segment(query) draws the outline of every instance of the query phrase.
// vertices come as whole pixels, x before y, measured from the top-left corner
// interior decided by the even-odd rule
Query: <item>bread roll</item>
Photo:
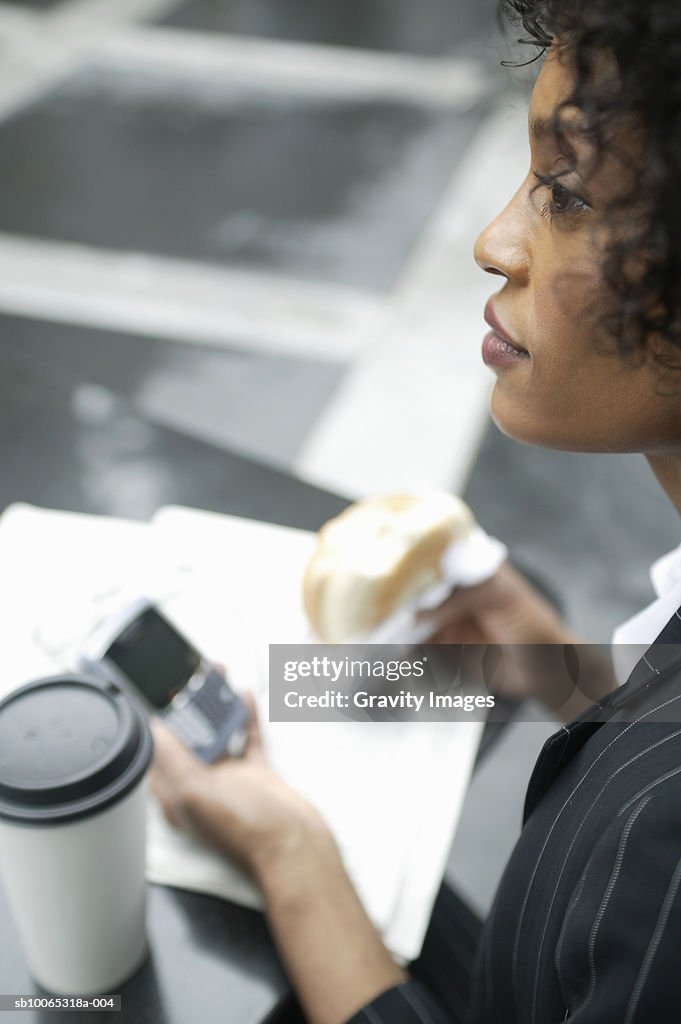
[[[470,508],[456,496],[440,493],[402,494],[371,498],[357,502],[323,526],[318,535],[318,545],[306,568],[303,590],[304,606],[309,620],[318,637],[327,643],[345,643],[363,637],[388,618],[405,602],[415,599],[441,579],[441,561],[444,551],[451,543],[468,535],[476,523]]]

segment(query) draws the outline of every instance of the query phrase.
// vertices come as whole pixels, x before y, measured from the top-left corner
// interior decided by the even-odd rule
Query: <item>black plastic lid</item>
[[[144,775],[151,760],[152,742],[148,724],[117,686],[80,676],[59,676],[33,682],[13,692],[0,702],[0,818],[28,825],[60,824],[93,815],[119,800],[134,788]]]

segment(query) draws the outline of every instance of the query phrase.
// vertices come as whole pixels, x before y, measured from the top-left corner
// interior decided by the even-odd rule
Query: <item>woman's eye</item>
[[[539,186],[548,189],[550,195],[548,200],[542,205],[541,214],[549,219],[561,214],[575,213],[590,209],[587,203],[560,183],[555,177],[540,175],[536,172],[533,172],[538,180]]]
[[[550,187],[551,197],[550,201],[551,213],[554,214],[578,212],[590,209],[589,205],[578,196],[567,189],[558,182],[554,182]]]
[[[565,212],[571,208],[573,200],[577,198],[570,193],[566,188],[556,182],[551,187],[551,200],[553,208],[555,212]]]

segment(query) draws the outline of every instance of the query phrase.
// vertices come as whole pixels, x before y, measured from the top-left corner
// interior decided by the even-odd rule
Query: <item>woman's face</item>
[[[487,307],[488,320],[523,352],[510,350],[494,330],[488,334],[482,354],[497,376],[490,407],[493,419],[501,430],[520,441],[565,450],[662,452],[681,447],[681,388],[671,397],[668,386],[660,388],[660,371],[651,360],[625,363],[597,323],[612,299],[605,287],[600,268],[607,235],[602,218],[604,200],[630,187],[626,167],[609,148],[598,166],[587,136],[576,131],[578,119],[562,118],[577,166],[552,187],[537,184],[536,174],[558,173],[569,165],[565,150],[547,126],[558,103],[571,93],[572,75],[567,57],[552,46],[535,84],[529,111],[531,162],[528,174],[509,204],[481,234],[475,246],[475,259],[482,268],[505,279]],[[635,147],[620,139],[628,153]]]

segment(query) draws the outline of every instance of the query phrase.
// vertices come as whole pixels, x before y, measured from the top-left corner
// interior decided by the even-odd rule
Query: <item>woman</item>
[[[440,902],[414,976],[394,963],[358,902],[329,831],[313,809],[272,773],[263,756],[254,717],[245,760],[201,766],[161,724],[155,725],[156,757],[153,785],[170,820],[197,830],[252,871],[264,894],[270,926],[307,1019],[315,1024],[452,1021],[501,1022],[680,1021],[681,989],[675,982],[681,939],[681,728],[658,720],[663,707],[673,718],[681,699],[681,660],[668,643],[681,643],[681,616],[673,616],[625,686],[602,700],[614,722],[588,711],[546,743],[529,786],[524,827],[481,937],[461,913],[447,918],[447,899]],[[490,328],[482,355],[497,375],[490,411],[501,430],[520,441],[565,450],[643,452],[674,506],[681,512],[681,403],[677,397],[681,351],[681,8],[673,0],[510,0],[505,5],[541,50],[542,63],[529,106],[530,168],[513,199],[477,240],[475,258],[482,269],[502,279],[485,312]],[[574,640],[554,610],[507,564],[488,584],[455,592],[433,621],[438,640],[561,643]],[[529,674],[520,687],[537,696],[537,685]]]

